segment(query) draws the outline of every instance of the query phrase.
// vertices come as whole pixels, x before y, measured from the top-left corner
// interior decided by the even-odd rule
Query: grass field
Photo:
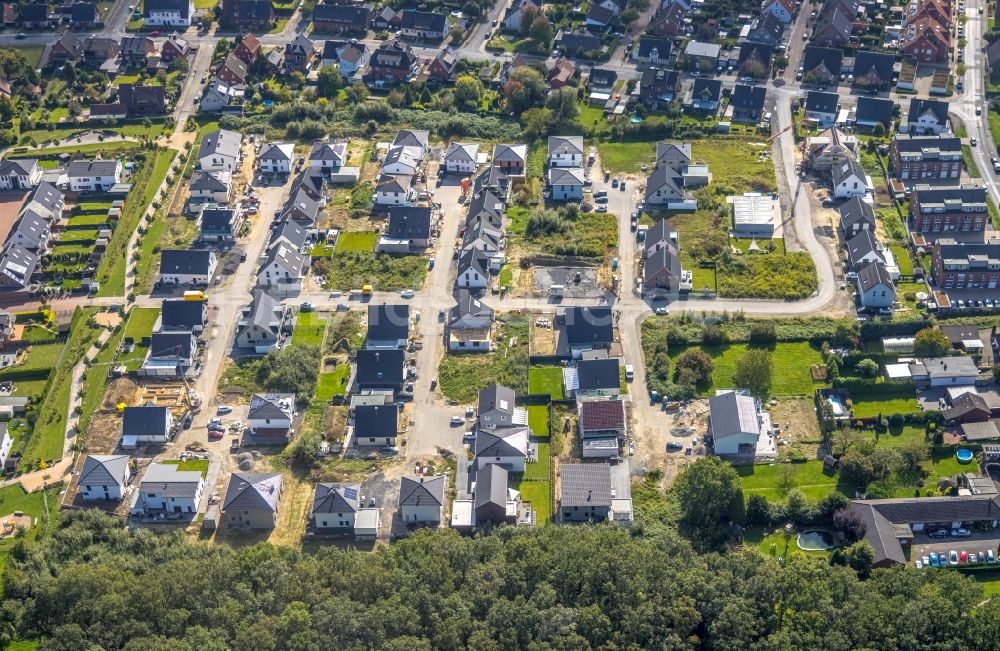
[[[54,369],[60,355],[64,346],[64,343],[53,343],[49,344],[37,344],[30,347],[23,361],[19,364],[11,368],[12,371],[20,372],[29,371],[49,371]]]
[[[33,493],[26,493],[16,484],[0,489],[0,515],[11,514],[15,511],[20,511],[33,519],[33,525],[26,533],[26,541],[33,542],[48,530],[51,524],[51,514],[58,512],[58,486]],[[17,536],[0,540],[0,575],[5,567],[10,551],[18,542]],[[20,648],[35,648],[29,646]]]
[[[853,400],[852,415],[856,418],[873,418],[879,415],[888,416],[894,414],[916,413],[920,411],[914,391],[903,392],[903,393],[880,396],[871,400]]]
[[[134,308],[130,311],[128,321],[123,331],[123,339],[131,338],[134,343],[132,350],[127,353],[123,353],[119,358],[119,363],[124,364],[129,371],[134,371],[140,368],[149,350],[149,345],[141,342],[151,336],[154,325],[160,313],[160,308]]]
[[[326,328],[326,321],[322,319],[317,312],[299,312],[296,319],[292,339],[292,344],[303,344],[322,345]]]
[[[46,46],[42,45],[35,46],[33,45],[27,45],[23,46],[14,46],[16,50],[25,57],[25,58],[32,66],[37,67],[44,52]]]
[[[962,151],[963,161],[970,177],[975,178],[981,178],[981,174],[970,147],[971,146],[962,144]]]
[[[503,325],[495,339],[498,349],[492,353],[447,354],[442,357],[438,372],[440,389],[445,397],[459,403],[469,403],[475,400],[480,389],[493,384],[499,384],[513,388],[517,394],[522,394],[529,388],[527,375],[529,327],[526,318],[511,315],[497,316]]]
[[[814,460],[803,463],[792,464],[788,463],[767,465],[739,466],[734,467],[739,475],[745,498],[752,494],[760,494],[772,501],[781,501],[790,489],[797,488],[811,500],[818,501],[835,490],[839,490],[846,495],[850,496],[854,494],[854,487],[848,483],[839,481],[839,476],[824,473],[822,461]]]
[[[335,251],[330,262],[330,270],[326,275],[327,283],[331,288],[343,290],[358,289],[367,284],[371,285],[378,291],[395,291],[408,288],[419,290],[423,284],[427,271],[427,259],[421,256],[366,252]]]
[[[907,250],[901,245],[890,245],[890,249],[895,259],[896,263],[899,268],[900,274],[908,276],[913,275],[914,271],[912,261]]]
[[[563,255],[607,260],[617,252],[618,240],[617,220],[612,213],[581,212],[575,220],[567,223],[567,230],[560,232],[530,238],[525,237],[522,242],[531,249],[554,255]]]
[[[811,396],[815,388],[821,386],[814,383],[810,373],[810,365],[822,363],[820,350],[806,342],[783,342],[772,346],[772,380],[770,396],[806,395]],[[707,396],[713,395],[716,388],[734,388],[733,377],[738,362],[746,353],[748,346],[743,343],[725,346],[705,346],[701,347],[712,356],[715,363],[711,385],[699,388],[700,395]],[[672,364],[686,348],[679,347],[669,350]]]
[[[345,363],[337,366],[334,371],[320,373],[318,379],[314,396],[315,400],[322,401],[328,401],[338,394],[346,394],[348,388],[347,384],[350,377],[350,365]]]
[[[529,393],[533,395],[546,394],[555,400],[561,400],[564,395],[563,390],[562,371],[562,367],[542,366],[533,366],[529,371]]]
[[[878,445],[885,447],[897,447],[914,443],[925,444],[925,429],[921,426],[914,426],[907,425],[900,427],[890,427],[887,431],[876,434],[872,429],[868,431],[876,441]]]
[[[71,154],[101,155],[102,157],[119,158],[126,152],[132,152],[138,149],[141,145],[131,141],[113,141],[55,147],[47,147],[40,151],[30,149],[22,150],[18,148],[14,150],[12,158],[27,158],[41,153],[55,155],[66,153]]]
[[[156,148],[151,151],[141,170],[133,179],[133,190],[126,199],[118,227],[113,235],[95,276],[101,285],[97,296],[121,296],[125,290],[125,274],[127,259],[128,240],[137,229],[146,210],[155,197],[168,172],[176,154],[174,150]],[[139,279],[147,272],[142,265],[146,264],[146,270],[151,264],[154,237],[145,237],[140,247],[140,258],[136,265],[136,274]]]
[[[378,233],[373,231],[360,231],[358,232],[351,232],[341,233],[338,237],[335,248],[335,252],[370,252],[374,251],[378,238]]]
[[[830,551],[809,551],[799,548],[797,544],[797,534],[792,535],[786,542],[785,536],[781,530],[770,531],[759,527],[750,527],[745,532],[744,538],[747,542],[756,546],[762,555],[769,557],[779,557],[788,558],[794,556],[802,556],[826,559],[830,556]]]
[[[532,405],[527,407],[529,428],[535,437],[546,437],[550,435],[549,408],[547,405]]]

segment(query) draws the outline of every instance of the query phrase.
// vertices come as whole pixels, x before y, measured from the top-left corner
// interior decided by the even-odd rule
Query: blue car
[[[931,566],[935,567],[939,567],[939,561],[937,555],[937,554],[932,552],[930,555],[930,562]]]

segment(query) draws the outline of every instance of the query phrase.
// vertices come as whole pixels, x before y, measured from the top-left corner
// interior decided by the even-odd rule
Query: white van
[[[634,369],[632,365],[625,365],[625,377],[627,382],[631,382],[634,378]]]

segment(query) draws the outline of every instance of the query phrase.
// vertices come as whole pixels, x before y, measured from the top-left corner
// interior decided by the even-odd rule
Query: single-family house
[[[204,89],[199,105],[199,112],[208,113],[227,113],[242,114],[245,91],[245,86],[238,84],[229,84],[223,81],[216,79],[210,82]]]
[[[579,359],[584,351],[609,349],[614,339],[613,330],[613,317],[610,307],[568,307],[561,314],[557,311],[557,325],[561,325],[561,340],[558,347],[563,354],[571,354],[573,358]]]
[[[207,286],[211,280],[217,265],[217,259],[214,251],[195,249],[182,250],[176,249],[162,250],[160,266],[160,282],[164,284],[183,285],[198,285]]]
[[[220,22],[225,26],[232,27],[245,27],[249,26],[262,27],[275,23],[276,16],[273,4],[270,0],[222,0],[222,17]]]
[[[157,27],[162,26],[187,27],[192,24],[195,13],[195,8],[192,0],[143,0],[143,24],[147,27],[152,26]]]
[[[735,84],[729,104],[732,108],[732,120],[736,122],[753,123],[759,122],[764,109],[766,98],[766,86],[754,86],[743,84]]]
[[[874,129],[876,125],[881,124],[886,132],[891,125],[895,103],[891,100],[866,96],[862,96],[858,98],[855,110],[855,125],[860,130],[869,130]]]
[[[358,390],[401,390],[404,382],[404,365],[405,351],[397,349],[365,349],[358,352],[356,359],[356,382]]]
[[[838,48],[821,47],[816,45],[809,45],[804,48],[801,66],[803,74],[802,82],[814,85],[825,85],[838,80],[843,66],[843,50]]]
[[[644,35],[639,38],[630,55],[632,60],[653,67],[664,67],[671,62],[671,54],[673,46],[673,40],[667,37],[647,36]]]
[[[212,242],[232,243],[238,234],[244,222],[242,212],[233,208],[205,208],[201,213],[200,237],[203,241]],[[223,174],[223,172],[215,172],[214,174]]]
[[[823,12],[816,21],[812,38],[813,42],[826,47],[837,48],[844,48],[850,44],[853,30],[853,17],[838,6]]]
[[[121,447],[127,449],[149,444],[156,445],[165,445],[172,436],[173,419],[169,408],[160,406],[146,405],[144,406],[128,406],[123,410]]]
[[[575,367],[567,367],[564,371],[564,383],[565,393],[570,396],[579,399],[599,397],[617,397],[620,393],[621,376],[620,369],[620,360],[616,358],[579,359]]]
[[[868,263],[886,264],[886,258],[884,254],[884,247],[877,239],[874,234],[874,230],[864,229],[845,243],[848,266],[856,271]]]
[[[792,22],[795,11],[795,0],[763,0],[761,7],[761,15],[769,14],[775,16],[782,23],[787,25]]]
[[[691,89],[690,94],[685,102],[685,106],[693,110],[710,114],[715,114],[719,108],[722,92],[722,84],[721,80],[700,77],[695,79]]]
[[[769,436],[758,400],[752,396],[739,391],[725,391],[709,399],[709,434],[715,454],[751,458],[757,456],[761,436]]]
[[[222,81],[230,85],[244,85],[248,74],[248,64],[239,57],[235,52],[231,52],[216,68],[215,73],[217,80]]]
[[[826,128],[831,126],[836,119],[839,106],[839,97],[836,93],[832,93],[817,91],[809,91],[806,96],[804,120],[811,121],[821,128]]]
[[[302,290],[303,280],[308,271],[311,260],[310,256],[280,241],[268,249],[257,273],[257,286],[263,288],[279,296],[287,296],[296,294]]]
[[[371,6],[366,4],[351,5],[347,4],[318,4],[313,8],[312,21],[314,33],[339,34],[355,34],[361,36],[365,35],[371,24],[373,17],[373,11]]]
[[[564,463],[560,465],[560,486],[558,502],[558,512],[560,521],[564,523],[583,522],[599,523],[613,519],[612,501],[614,491],[611,484],[610,467],[605,461],[594,463]]]
[[[676,98],[680,87],[680,75],[676,70],[648,69],[643,71],[639,84],[639,97],[642,102],[654,110],[663,108]]]
[[[509,482],[509,473],[506,468],[497,464],[491,463],[477,470],[474,491],[474,504],[475,520],[477,524],[493,524],[514,523],[517,513],[517,498],[512,499],[511,491],[508,486]]]
[[[190,45],[188,41],[182,37],[176,31],[165,39],[160,49],[160,55],[162,62],[171,63],[177,60],[186,58],[191,52]]]
[[[316,54],[315,47],[312,41],[303,34],[299,34],[296,38],[287,44],[284,49],[284,59],[285,71],[289,73],[297,71],[304,73],[308,71],[311,66]]]
[[[862,306],[876,309],[891,308],[896,297],[895,289],[890,275],[883,264],[876,262],[867,262],[858,269],[856,282],[860,302]]]
[[[399,407],[393,403],[389,405],[358,405],[353,408],[353,437],[352,444],[358,447],[395,446],[398,434]]]
[[[241,157],[242,133],[225,130],[219,130],[208,134],[203,138],[199,147],[197,158],[199,169],[206,171],[222,170],[232,172],[237,169]]]
[[[583,166],[583,136],[550,136],[548,139],[548,163],[550,167],[556,167],[579,168]]]
[[[390,206],[389,211],[389,219],[377,245],[377,250],[395,253],[413,253],[425,251],[429,245],[431,236],[431,208],[427,206]]]
[[[873,205],[858,197],[853,197],[838,208],[840,219],[840,229],[844,239],[849,240],[864,231],[874,232],[876,228],[876,222]]]
[[[346,79],[352,79],[356,77],[360,71],[367,66],[371,55],[371,50],[362,42],[352,43],[343,46],[337,50],[337,65],[342,76]]]
[[[403,304],[391,305],[385,304],[381,305],[370,305],[368,309],[367,330],[365,348],[370,350],[379,349],[405,349],[409,336],[409,330],[410,310],[408,305]]]
[[[494,464],[500,466],[512,472],[524,472],[529,448],[528,440],[529,431],[526,425],[513,425],[515,426],[485,429],[481,428],[476,430],[474,443],[475,463],[477,468],[480,472],[488,466]]]
[[[169,298],[163,300],[161,304],[161,315],[157,332],[191,332],[198,334],[202,332],[208,320],[208,301],[195,301],[180,299]]]
[[[737,63],[737,67],[741,75],[748,76],[758,79],[766,79],[770,73],[773,50],[772,46],[748,41],[743,43],[740,47]]]
[[[233,472],[222,505],[222,517],[231,528],[254,529],[272,529],[276,525],[283,482],[282,473]]]
[[[752,22],[746,36],[747,41],[762,43],[776,47],[781,44],[786,25],[777,17],[770,13],[763,13]]]
[[[526,15],[524,10],[528,10],[527,15],[533,18],[539,16],[541,11],[541,3],[534,0],[513,0],[505,10],[503,18],[503,24],[506,30],[513,32],[517,32],[521,30],[523,17]]]
[[[892,54],[860,50],[855,53],[855,58],[853,70],[853,86],[860,88],[887,88],[892,81],[895,60]]]
[[[282,304],[272,296],[259,288],[251,291],[252,303],[244,309],[236,330],[236,347],[242,349],[250,349],[259,354],[265,354],[276,348],[282,341],[290,320],[290,308]]]
[[[549,168],[548,177],[548,183],[550,191],[550,197],[552,201],[582,201],[585,179],[585,174],[582,168],[576,167],[554,167]]]
[[[226,170],[208,171],[196,170],[192,175],[189,186],[190,195],[193,202],[210,202],[220,204],[228,204],[230,197],[231,173]]]
[[[32,277],[38,266],[40,255],[31,251],[16,243],[10,243],[5,245],[0,253],[0,287],[21,290],[31,283]]]
[[[626,435],[625,403],[619,399],[598,400],[577,401],[578,418],[582,447],[583,459],[618,457]]]
[[[85,459],[77,484],[81,498],[86,501],[102,500],[120,502],[124,495],[125,488],[131,480],[130,456],[121,454],[115,455],[88,455]]]
[[[311,148],[309,156],[309,165],[313,172],[318,173],[331,173],[346,164],[348,160],[347,142],[314,142]]]
[[[248,432],[258,442],[266,441],[276,443],[285,443],[291,437],[293,420],[295,416],[295,394],[289,393],[259,394],[252,395],[247,417],[248,421]]]
[[[400,485],[398,508],[404,523],[426,524],[437,525],[441,522],[444,509],[445,489],[447,482],[447,477],[443,475],[433,476],[422,476],[412,477],[402,477]]]
[[[456,305],[448,313],[448,328],[449,352],[488,352],[490,348],[492,326],[494,314],[493,309],[481,301],[471,291],[464,289],[457,289],[454,294]]]
[[[702,42],[695,40],[690,40],[686,45],[684,54],[688,69],[695,71],[708,72],[712,72],[717,71],[721,49],[721,45],[714,43]]]
[[[911,134],[921,135],[938,134],[951,132],[948,117],[949,104],[942,101],[926,99],[911,99],[906,120],[906,128],[902,130]]]
[[[123,168],[120,160],[76,160],[69,163],[66,168],[71,190],[76,193],[107,192],[116,184],[121,182]]]
[[[449,32],[450,26],[447,15],[442,13],[436,13],[407,9],[402,12],[401,29],[404,36],[411,38],[424,40],[443,41]]]
[[[384,41],[369,57],[368,70],[364,77],[365,83],[376,88],[393,85],[404,81],[415,75],[418,59],[409,45],[399,40]]]
[[[466,289],[483,289],[488,286],[490,274],[490,256],[484,251],[475,247],[471,247],[463,251],[459,258],[456,282],[456,287]]]
[[[316,484],[313,501],[309,518],[318,533],[332,533],[353,531],[357,512],[361,509],[360,493],[361,489],[361,484],[331,483],[320,482]]]
[[[387,174],[379,178],[376,184],[374,203],[379,206],[408,206],[415,195],[412,186],[412,175],[393,175]]]
[[[3,159],[0,163],[0,190],[24,190],[35,187],[41,182],[44,171],[36,159]]]
[[[427,81],[432,84],[439,84],[454,83],[457,78],[457,74],[459,59],[458,53],[452,47],[448,46],[439,51],[427,66],[426,69]]]
[[[135,514],[140,514],[146,517],[157,517],[163,514],[188,514],[192,516],[198,512],[200,502],[205,486],[204,476],[197,470],[182,471],[177,464],[150,463],[138,487],[138,494],[132,510]]]
[[[479,143],[468,143],[454,142],[449,144],[443,158],[445,166],[446,172],[455,172],[468,174],[474,172],[477,166],[479,147]]]
[[[859,162],[853,158],[848,158],[843,162],[834,166],[831,171],[832,172],[833,194],[836,198],[845,199],[864,196],[872,189],[869,184],[867,175]]]
[[[269,143],[263,147],[257,158],[262,172],[266,174],[289,174],[291,171],[292,161],[294,157],[294,143]]]

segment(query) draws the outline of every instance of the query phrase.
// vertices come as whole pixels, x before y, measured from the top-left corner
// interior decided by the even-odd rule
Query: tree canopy
[[[41,639],[40,651],[119,649],[130,651],[309,651],[381,649],[566,649],[703,649],[709,651],[751,651],[773,649],[887,650],[992,648],[1000,637],[1000,600],[983,602],[982,587],[961,574],[900,568],[873,571],[868,581],[857,578],[871,563],[865,544],[845,549],[834,566],[797,555],[782,563],[753,551],[699,554],[669,528],[651,536],[638,524],[631,531],[611,526],[551,526],[534,529],[509,527],[472,538],[448,530],[424,530],[372,554],[325,545],[309,553],[262,544],[239,548],[188,542],[181,533],[129,532],[124,522],[94,510],[65,514],[54,534],[29,550],[21,543],[14,548],[4,576],[5,605],[0,616],[0,639]]]

